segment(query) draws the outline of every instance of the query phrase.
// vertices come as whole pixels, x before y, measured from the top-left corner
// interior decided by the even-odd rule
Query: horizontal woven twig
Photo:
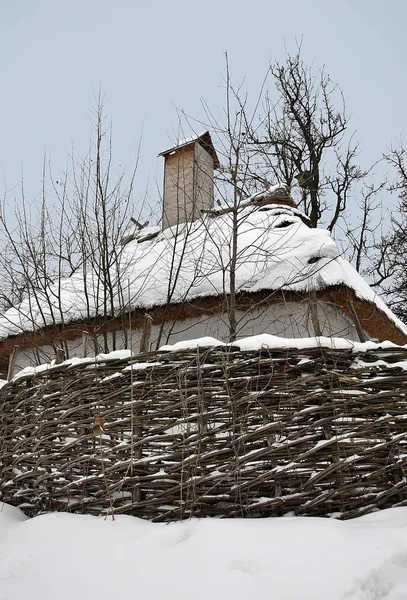
[[[42,372],[17,378],[0,389],[0,498],[33,514],[53,509],[94,514],[126,513],[156,520],[169,520],[197,516],[265,516],[286,514],[351,517],[377,509],[407,504],[405,465],[407,458],[407,372],[395,364],[407,359],[407,349],[397,347],[358,353],[318,348],[244,352],[222,348],[150,353],[126,360],[61,365]]]

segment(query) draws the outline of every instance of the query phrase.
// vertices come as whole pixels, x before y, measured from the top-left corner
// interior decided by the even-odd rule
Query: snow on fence
[[[131,358],[110,357],[63,363],[52,368],[18,377],[0,389],[0,498],[33,514],[53,510],[94,514],[125,513],[162,522],[194,516],[257,517],[286,514],[349,517],[392,506],[407,505],[405,468],[407,463],[407,347],[374,348],[365,352],[314,348],[242,351],[235,347],[148,353]]]

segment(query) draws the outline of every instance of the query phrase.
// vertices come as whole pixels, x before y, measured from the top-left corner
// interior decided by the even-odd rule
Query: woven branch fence
[[[407,505],[406,471],[407,463],[407,372],[399,364],[407,359],[407,348],[396,347],[359,353],[321,348],[248,351],[219,348],[150,353],[124,360],[104,360],[62,364],[45,371],[15,379],[0,389],[0,498],[32,515],[57,510],[93,514],[130,514],[160,522],[196,516],[258,517],[288,514],[349,518],[382,508]]]

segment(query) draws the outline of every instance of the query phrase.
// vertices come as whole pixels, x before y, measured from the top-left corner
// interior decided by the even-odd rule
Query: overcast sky
[[[0,98],[0,168],[9,189],[17,184],[24,168],[27,196],[34,198],[40,189],[41,169],[44,151],[50,155],[55,171],[64,167],[72,144],[81,152],[87,147],[90,134],[90,111],[99,88],[103,88],[114,127],[114,153],[121,164],[130,163],[143,128],[142,159],[137,188],[140,195],[150,181],[150,194],[154,196],[155,181],[161,182],[161,160],[156,157],[175,138],[177,126],[177,107],[198,118],[203,118],[201,103],[202,96],[215,111],[223,102],[224,51],[228,51],[233,78],[238,81],[246,76],[246,87],[256,93],[270,59],[284,57],[285,48],[295,52],[296,40],[303,39],[303,57],[317,68],[323,65],[342,89],[366,160],[375,160],[390,141],[406,134],[406,56],[405,29],[407,17],[407,4],[402,0],[344,0],[340,2],[292,0],[288,2],[268,0],[211,0],[196,2],[181,0],[0,0],[1,93]]]

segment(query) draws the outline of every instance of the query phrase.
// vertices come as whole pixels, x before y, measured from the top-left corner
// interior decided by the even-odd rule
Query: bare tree
[[[381,284],[378,252],[383,222],[381,193],[386,190],[387,180],[376,183],[367,180],[359,190],[358,199],[356,202],[357,209],[353,219],[346,223],[345,233],[349,243],[347,250],[349,257],[355,268],[361,274],[369,277],[371,285],[375,286]]]
[[[270,65],[257,96],[252,102],[242,86],[233,85],[227,54],[225,79],[226,99],[225,106],[219,117],[215,115],[208,105],[204,102],[208,128],[215,132],[217,152],[222,158],[222,167],[216,179],[218,195],[231,212],[233,220],[229,262],[225,270],[230,274],[225,288],[231,342],[235,338],[237,329],[236,314],[236,271],[238,264],[237,238],[241,219],[239,209],[246,199],[254,193],[263,191],[277,182],[291,190],[296,201],[309,217],[311,226],[316,227],[321,221],[331,232],[342,219],[341,227],[345,226],[343,218],[356,183],[362,181],[369,171],[361,169],[357,163],[358,147],[349,131],[349,118],[342,93],[323,68],[316,76],[312,68],[305,65],[300,50],[294,55],[287,55],[285,62],[275,62]],[[352,247],[351,251],[360,263],[362,253]],[[368,228],[367,221],[362,228],[363,240]],[[357,243],[358,239],[351,239],[352,245]]]
[[[111,123],[105,122],[103,98],[99,97],[94,116],[95,139],[86,158],[79,161],[72,157],[72,170],[71,193],[73,202],[76,244],[80,251],[80,271],[82,275],[87,307],[87,317],[98,315],[105,319],[123,315],[127,303],[126,292],[125,274],[120,261],[123,247],[120,242],[131,217],[140,212],[141,208],[133,203],[133,191],[139,156],[137,153],[135,163],[130,172],[121,171],[113,173],[112,134]],[[109,339],[105,332],[103,352],[116,349],[116,342],[114,332]]]
[[[371,268],[375,275],[375,283],[385,295],[388,303],[397,315],[403,320],[407,321],[407,274],[405,266],[407,258],[407,152],[401,142],[398,146],[393,146],[384,154],[384,158],[393,171],[393,181],[388,185],[387,192],[396,194],[398,198],[398,204],[393,211],[387,207],[387,216],[391,215],[387,220],[387,228],[382,234],[376,245],[376,255]]]
[[[112,148],[112,128],[104,116],[104,103],[100,94],[94,114],[94,137],[86,157],[78,159],[73,151],[66,173],[54,177],[50,163],[44,158],[41,198],[29,204],[22,184],[20,197],[15,201],[16,209],[10,209],[9,193],[5,194],[0,219],[2,227],[3,251],[0,255],[0,268],[3,282],[1,298],[3,311],[25,299],[25,318],[32,322],[32,329],[53,325],[64,329],[67,309],[63,305],[64,287],[68,278],[76,278],[78,286],[78,297],[85,298],[85,305],[78,307],[82,319],[99,315],[106,319],[124,315],[127,309],[126,286],[126,273],[120,268],[120,259],[123,247],[120,242],[131,217],[140,213],[143,207],[134,203],[133,190],[138,161],[138,152],[131,172],[114,168]],[[115,334],[108,335],[103,333],[103,343],[97,350],[109,351],[116,348]]]
[[[252,102],[242,85],[234,86],[227,62],[225,83],[227,98],[227,106],[219,117],[215,117],[205,102],[204,106],[211,129],[217,134],[216,147],[238,149],[239,155],[239,168],[231,167],[226,161],[218,179],[221,183],[228,181],[242,198],[262,189],[271,183],[278,182],[291,188],[294,198],[310,219],[311,226],[315,227],[322,222],[331,232],[344,215],[356,183],[363,180],[370,171],[357,165],[358,146],[350,129],[350,120],[342,92],[324,69],[316,73],[313,67],[308,67],[303,60],[300,47],[295,55],[288,54],[284,62],[275,61],[270,64],[259,91]],[[241,124],[232,132],[230,126],[232,112]]]

